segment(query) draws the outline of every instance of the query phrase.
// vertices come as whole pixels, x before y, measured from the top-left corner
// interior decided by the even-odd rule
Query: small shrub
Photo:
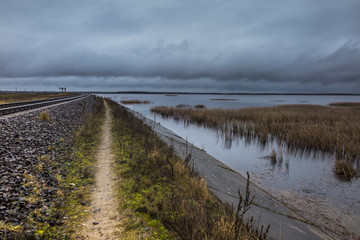
[[[350,180],[357,175],[357,173],[355,169],[351,163],[341,160],[337,160],[335,164],[335,171],[336,175],[337,175],[347,180]]]
[[[41,120],[49,122],[50,120],[49,112],[46,110],[41,112],[39,117],[37,117]]]

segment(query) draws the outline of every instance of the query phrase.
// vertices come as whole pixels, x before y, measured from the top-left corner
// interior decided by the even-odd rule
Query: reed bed
[[[177,108],[189,108],[202,109],[206,108],[206,106],[201,104],[192,106],[193,105],[184,104],[180,104],[175,107]]]
[[[313,105],[281,105],[281,106],[257,108],[235,109],[203,109],[164,107],[161,106],[152,108],[151,111],[160,114],[164,117],[173,117],[174,119],[183,120],[188,124],[192,123],[218,130],[228,136],[240,136],[249,139],[256,139],[265,144],[269,141],[276,140],[286,144],[289,149],[294,148],[304,150],[320,150],[336,154],[337,159],[350,162],[359,169],[360,145],[360,107],[333,107]]]
[[[128,100],[122,100],[120,101],[121,103],[126,105],[127,104],[148,104],[152,102],[148,100],[131,99]]]

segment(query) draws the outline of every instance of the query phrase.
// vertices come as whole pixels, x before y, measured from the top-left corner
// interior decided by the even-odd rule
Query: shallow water
[[[130,105],[126,106],[159,123],[210,154],[230,167],[246,176],[246,172],[250,173],[254,182],[271,192],[278,191],[279,196],[282,191],[293,191],[299,196],[308,197],[329,202],[340,209],[343,214],[360,215],[360,179],[356,179],[350,182],[341,181],[334,176],[333,169],[335,158],[332,154],[319,152],[287,151],[285,147],[281,147],[275,142],[262,145],[256,141],[250,141],[239,137],[226,141],[224,135],[214,130],[191,124],[186,126],[182,121],[176,121],[170,118],[165,119],[150,112],[150,108],[154,106],[175,106],[180,104],[195,105],[202,104],[209,108],[236,108],[273,106],[283,104],[307,104],[326,105],[332,102],[360,102],[360,96],[288,96],[284,95],[270,96],[264,95],[248,96],[228,95],[224,96],[218,95],[182,95],[172,96],[145,94],[116,94],[114,95],[101,95],[117,101],[124,99],[131,99],[150,100],[151,104]],[[263,157],[269,155],[273,149],[283,156],[281,161],[273,162]],[[215,101],[214,98],[237,99],[234,101]]]

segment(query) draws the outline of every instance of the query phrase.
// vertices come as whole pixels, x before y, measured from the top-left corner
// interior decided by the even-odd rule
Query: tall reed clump
[[[339,177],[344,179],[346,180],[350,180],[357,175],[357,172],[351,163],[341,160],[337,160],[335,164],[335,169],[334,167],[335,172]]]
[[[244,224],[243,213],[247,211],[251,204],[249,189],[239,203],[237,215],[232,208],[224,205],[215,198],[208,189],[205,181],[192,171],[190,166],[174,154],[174,150],[167,146],[146,126],[123,107],[109,100],[113,115],[113,130],[117,161],[117,172],[123,179],[118,187],[122,209],[132,209],[143,221],[137,222],[140,233],[144,227],[149,228],[147,237],[159,239],[265,239],[268,231],[257,232],[253,223]],[[125,225],[125,229],[135,229],[133,220],[129,220]]]
[[[360,109],[355,103],[353,107],[334,107],[311,105],[284,105],[272,107],[236,109],[205,109],[162,107],[155,107],[150,110],[165,117],[172,117],[175,119],[181,119],[188,124],[193,123],[217,130],[224,133],[231,132],[233,136],[237,136],[244,137],[250,140],[256,139],[265,144],[270,140],[275,138],[279,141],[287,144],[288,148],[294,148],[306,150],[309,149],[320,150],[336,154],[337,159],[345,159],[352,162],[359,167],[360,149]],[[353,106],[353,104],[346,104],[346,106]]]

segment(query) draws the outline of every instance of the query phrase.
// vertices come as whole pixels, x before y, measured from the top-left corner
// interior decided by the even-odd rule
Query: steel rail
[[[0,108],[0,116],[2,116],[18,112],[29,110],[42,107],[56,104],[60,103],[77,99],[83,98],[88,95],[77,95],[79,96],[71,97],[70,97],[52,100],[46,99],[49,101],[44,101],[36,103],[29,103],[30,101],[28,103],[30,104],[24,104],[19,106],[15,106],[4,108]]]
[[[62,99],[71,98],[75,96],[64,96],[66,97],[49,98],[45,99],[34,100],[26,101],[15,102],[0,104],[0,109],[3,108],[7,108],[17,106],[26,105],[36,103],[46,102],[49,101]],[[81,95],[76,95],[76,96],[80,96]]]

